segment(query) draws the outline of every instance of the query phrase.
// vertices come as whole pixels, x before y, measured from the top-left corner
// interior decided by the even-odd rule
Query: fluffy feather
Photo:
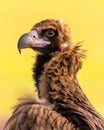
[[[13,114],[7,123],[8,130],[35,130],[46,129],[51,130],[55,129],[60,130],[104,130],[104,120],[101,115],[97,112],[88,99],[81,88],[78,82],[77,78],[77,74],[78,70],[82,67],[82,58],[85,58],[84,50],[80,49],[80,44],[73,45],[71,42],[70,33],[68,26],[59,20],[49,19],[36,24],[32,29],[32,32],[25,34],[25,39],[23,35],[20,39],[18,44],[19,50],[23,48],[30,47],[34,50],[38,51],[36,63],[34,64],[33,71],[33,77],[36,82],[36,86],[38,91],[39,99],[32,99],[22,100],[23,102],[16,106]],[[31,43],[27,41],[31,38]],[[43,45],[41,41],[45,41]],[[51,44],[47,44],[47,42],[50,43]],[[25,43],[24,38],[26,41]],[[40,45],[41,42],[41,47]]]
[[[20,99],[20,103],[16,106],[12,116],[11,117],[8,121],[5,127],[5,130],[47,130],[45,129],[50,130],[68,130],[69,127],[70,129],[71,130],[80,130],[80,128],[75,126],[72,122],[69,121],[65,118],[61,116],[61,115],[54,111],[49,108],[39,104],[37,104],[37,101],[33,98],[35,97],[29,96],[27,97],[25,97]]]

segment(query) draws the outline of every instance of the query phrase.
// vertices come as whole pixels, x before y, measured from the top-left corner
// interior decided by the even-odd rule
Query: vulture
[[[21,54],[21,49],[30,48],[37,52],[36,61],[33,67],[33,78],[35,82],[35,85],[37,89],[38,97],[32,96],[26,96],[19,99],[19,103],[15,106],[14,110],[11,116],[6,123],[4,130],[104,130],[104,121],[103,117],[99,114],[90,102],[86,96],[81,88],[79,83],[77,79],[77,74],[78,70],[82,67],[82,58],[85,58],[85,53],[84,55],[85,50],[81,49],[81,45],[82,44],[78,43],[74,45],[71,41],[70,29],[69,29],[68,25],[63,22],[62,19],[46,19],[34,25],[30,32],[24,34],[19,38],[18,45],[18,49]]]

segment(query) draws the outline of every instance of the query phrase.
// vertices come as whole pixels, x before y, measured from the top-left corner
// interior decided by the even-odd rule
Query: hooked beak
[[[41,48],[46,46],[50,44],[50,42],[43,39],[40,39],[38,36],[38,32],[35,30],[32,31],[28,33],[23,34],[20,38],[18,42],[18,49],[21,54],[21,49],[26,48],[34,48],[38,47]]]

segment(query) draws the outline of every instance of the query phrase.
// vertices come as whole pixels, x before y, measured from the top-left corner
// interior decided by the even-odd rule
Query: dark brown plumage
[[[82,66],[82,62],[81,58],[85,58],[84,51],[80,49],[80,44],[73,45],[70,40],[70,32],[68,26],[60,20],[48,19],[36,24],[32,29],[32,31],[23,35],[20,39],[18,44],[19,52],[23,48],[29,47],[33,49],[38,51],[36,63],[33,68],[33,77],[36,82],[36,86],[38,91],[39,99],[31,99],[31,100],[27,98],[27,100],[23,99],[22,98],[23,102],[17,105],[13,114],[7,123],[7,128],[10,130],[36,130],[34,129],[40,130],[40,129],[44,130],[48,129],[51,130],[55,129],[60,130],[102,130],[104,129],[104,120],[98,112],[97,112],[89,101],[80,87],[79,83],[78,83],[76,75],[78,71]],[[50,120],[51,117],[51,125],[49,124]],[[54,120],[56,123],[55,125]],[[39,119],[42,118],[42,120]]]
[[[48,107],[42,106],[44,105],[37,104],[34,98],[35,97],[27,97],[19,100],[21,101],[16,107],[14,112],[13,113],[13,114],[9,120],[8,119],[7,125],[5,129],[6,130],[69,130],[70,127],[70,130],[80,130],[80,128],[75,126],[75,124],[73,124],[73,123],[69,121],[60,114],[52,110]]]

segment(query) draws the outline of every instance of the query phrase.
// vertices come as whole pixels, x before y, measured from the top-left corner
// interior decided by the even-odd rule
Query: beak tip
[[[19,47],[19,43],[18,46],[18,50],[21,55],[21,48]]]
[[[29,43],[28,38],[31,37],[27,34],[29,33],[26,33],[24,34],[19,38],[17,46],[19,52],[21,55],[21,51],[22,49],[27,47],[28,45],[28,41]]]
[[[18,50],[21,55],[21,49]]]

